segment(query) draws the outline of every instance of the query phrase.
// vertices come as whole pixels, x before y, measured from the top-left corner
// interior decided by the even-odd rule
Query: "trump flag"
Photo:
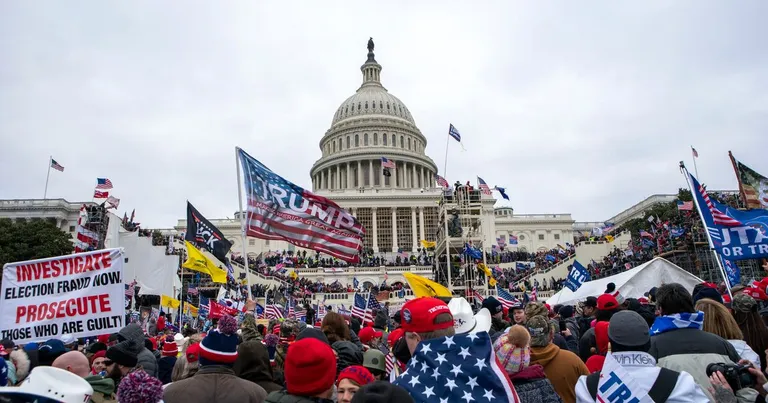
[[[288,181],[275,173],[241,149],[237,148],[238,155],[244,174],[244,186],[247,202],[246,231],[248,236],[272,240],[283,240],[300,247],[318,251],[352,263],[359,263],[359,254],[363,245],[364,228],[354,217],[331,200],[314,194]]]

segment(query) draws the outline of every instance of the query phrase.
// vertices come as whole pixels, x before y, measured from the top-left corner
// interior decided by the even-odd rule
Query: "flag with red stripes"
[[[77,253],[83,252],[94,249],[98,246],[99,238],[98,234],[84,227],[88,222],[88,218],[86,206],[82,204],[80,211],[78,221],[76,228],[76,238],[74,248],[74,252]]]
[[[477,176],[478,182],[478,186],[482,193],[486,195],[492,195],[492,193],[489,187],[485,181],[481,178]]]
[[[450,187],[449,184],[446,179],[439,175],[435,175],[435,179],[438,185],[444,188],[448,188]]]
[[[243,169],[245,194],[248,202],[246,224],[247,235],[256,238],[272,240],[282,240],[303,248],[312,249],[355,264],[360,261],[359,254],[363,246],[363,237],[366,231],[357,219],[334,202],[326,198],[312,193],[288,181],[275,173],[241,149],[237,148],[238,154]]]
[[[701,195],[705,205],[698,207],[708,209],[712,216],[714,224],[728,226],[742,226],[741,222],[727,215],[715,206],[709,196],[704,185],[699,183],[691,174],[693,182],[697,188],[698,193]]]

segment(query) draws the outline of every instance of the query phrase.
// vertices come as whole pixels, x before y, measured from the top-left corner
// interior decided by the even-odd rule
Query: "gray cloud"
[[[95,176],[111,177],[126,210],[137,209],[137,218],[149,227],[169,227],[183,216],[187,198],[209,217],[231,217],[237,207],[234,148],[237,144],[287,179],[309,188],[308,170],[320,154],[318,144],[339,104],[359,87],[367,37],[375,37],[384,86],[406,103],[429,141],[427,152],[442,170],[447,126],[451,121],[462,131],[467,152],[450,143],[448,180],[473,180],[478,174],[492,185],[506,186],[518,213],[572,212],[576,220],[604,220],[653,193],[674,192],[685,183],[676,166],[680,159],[690,162],[690,144],[699,149],[699,173],[710,188],[736,188],[727,149],[759,171],[768,172],[763,153],[768,147],[768,66],[764,40],[768,30],[760,19],[768,10],[764,1],[742,2],[737,6],[714,1],[655,4],[601,2],[597,4],[485,2],[482,7],[453,2],[327,3],[301,7],[251,2],[215,3],[183,1],[112,3],[89,1],[5,2],[0,7],[0,160],[6,173],[0,176],[0,198],[42,197],[48,154],[67,167],[64,173],[52,172],[49,196],[88,200]]]

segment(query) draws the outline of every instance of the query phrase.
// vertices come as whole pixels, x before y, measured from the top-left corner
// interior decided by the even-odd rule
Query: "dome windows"
[[[376,146],[378,145],[378,135],[379,134],[375,133],[373,135],[373,145]],[[375,103],[374,104],[375,106]]]
[[[364,146],[368,146],[368,135],[366,132],[364,135],[364,139],[363,144]]]
[[[387,109],[389,112],[390,108],[390,104],[388,101],[386,105],[387,105]]]
[[[392,133],[391,142],[392,147],[396,147],[396,136],[397,135],[393,134]]]
[[[407,140],[407,149],[410,150],[411,150],[411,140],[410,136]]]
[[[384,110],[383,109],[383,102],[381,101],[379,101],[380,107],[380,109]]]
[[[350,147],[350,136],[346,136],[346,148],[349,149]]]
[[[401,135],[400,138],[400,148],[405,148],[404,138],[405,137]]]
[[[357,108],[359,112],[361,109],[361,104],[362,103],[358,102],[358,108]]]
[[[367,111],[368,107],[368,103],[366,100],[365,104],[365,108]]]
[[[388,140],[387,142],[388,137],[386,133],[384,133],[382,137],[383,142],[383,146],[387,146]]]
[[[354,139],[354,145],[355,147],[359,147],[360,146],[359,141],[359,135],[357,134],[355,134]]]

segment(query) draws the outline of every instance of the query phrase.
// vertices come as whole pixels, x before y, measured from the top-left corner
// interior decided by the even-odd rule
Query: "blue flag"
[[[724,258],[732,261],[736,260],[753,259],[768,257],[768,210],[758,209],[743,211],[723,205],[710,198],[703,186],[699,184],[695,177],[689,173],[692,185],[692,192],[703,217],[714,248]]]
[[[468,255],[470,257],[474,259],[481,259],[483,258],[482,253],[481,251],[468,244],[465,244],[463,252],[464,255]]]
[[[456,402],[519,402],[518,397],[506,375],[503,368],[499,367],[490,337],[486,331],[475,334],[464,334],[444,337],[423,341],[418,346],[406,369],[393,383],[407,390],[415,402],[423,403]]]
[[[501,187],[496,186],[494,189],[499,192],[502,197],[506,200],[510,200],[507,194],[506,193],[506,189]]]
[[[584,282],[590,281],[591,277],[589,271],[581,264],[577,261],[574,260],[572,268],[567,277],[564,285],[574,292],[582,286]]]
[[[735,262],[726,259],[721,255],[722,264],[726,274],[730,287],[733,287],[741,283],[741,278],[740,269]]]

